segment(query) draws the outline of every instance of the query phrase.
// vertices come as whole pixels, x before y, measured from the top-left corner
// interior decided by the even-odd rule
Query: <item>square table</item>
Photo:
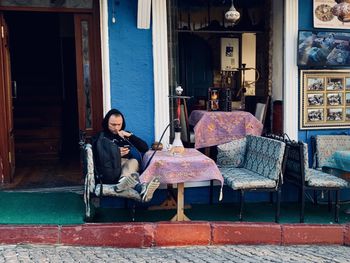
[[[337,168],[346,172],[350,172],[350,150],[345,150],[341,151],[337,151],[335,152],[333,158],[334,156],[334,161],[336,165],[336,169]]]
[[[340,151],[336,151],[331,155],[329,163],[325,166],[321,167],[324,172],[333,174],[342,178],[350,182],[350,151],[348,150],[342,150]]]
[[[179,221],[190,220],[184,213],[184,183],[189,182],[195,182],[211,180],[217,180],[221,182],[220,201],[222,198],[222,189],[224,180],[215,162],[211,159],[197,150],[190,148],[186,148],[183,154],[173,154],[169,151],[157,151],[146,170],[141,174],[140,178],[141,182],[150,182],[154,176],[159,176],[161,184],[177,184],[177,214],[172,219],[172,221]],[[151,149],[143,156],[143,165],[147,164],[153,152]]]
[[[249,134],[258,136],[261,135],[263,128],[263,124],[249,112],[241,111],[234,111],[230,112],[216,111],[195,110],[191,112],[189,119],[189,124],[194,126],[195,140],[195,149],[204,148],[229,142],[233,140],[242,138]]]

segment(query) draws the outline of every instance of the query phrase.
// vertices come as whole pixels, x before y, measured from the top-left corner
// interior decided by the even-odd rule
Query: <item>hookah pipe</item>
[[[237,93],[237,97],[241,96],[239,95],[244,96],[245,92],[246,92],[245,83],[245,71],[249,69],[245,67],[247,66],[246,65],[244,62],[242,65],[242,68],[238,68],[238,70],[242,70],[243,72],[243,77],[242,86]]]
[[[246,93],[247,90],[245,86],[246,83],[245,78],[245,71],[250,70],[254,70],[256,73],[256,78],[255,80],[248,83],[246,84],[249,85],[250,85],[257,82],[260,78],[260,74],[258,70],[255,68],[247,68],[245,63],[243,63],[242,66],[242,68],[237,68],[237,70],[243,71],[242,84],[242,86],[237,93],[237,97],[242,96]]]

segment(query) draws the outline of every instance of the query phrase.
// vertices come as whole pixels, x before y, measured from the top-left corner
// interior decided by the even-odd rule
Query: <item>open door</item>
[[[76,185],[81,183],[81,172],[79,166],[79,129],[85,132],[88,138],[100,130],[103,117],[100,18],[99,1],[92,1],[92,5],[87,8],[74,7],[70,8],[53,7],[41,8],[32,6],[31,3],[0,6],[0,184],[5,183],[7,189],[14,188],[28,188]],[[18,82],[18,95],[16,99],[11,96],[17,92],[10,75]],[[15,163],[16,152],[16,172],[14,175]],[[34,162],[36,169],[32,169]]]
[[[96,133],[101,129],[102,115],[102,87],[101,74],[98,74],[101,70],[99,61],[101,61],[99,56],[100,52],[100,47],[97,40],[100,39],[99,30],[96,30],[99,25],[97,21],[94,23],[94,18],[92,15],[84,14],[74,14],[75,32],[76,58],[77,84],[78,107],[79,117],[79,129],[85,132],[88,138]]]
[[[9,39],[8,28],[2,12],[0,12],[0,27],[1,31],[0,42],[0,108],[0,143],[1,141],[0,150],[0,179],[2,184],[6,182],[10,182],[12,180],[15,169],[15,159],[13,125],[13,118],[12,89],[11,70],[9,46]]]

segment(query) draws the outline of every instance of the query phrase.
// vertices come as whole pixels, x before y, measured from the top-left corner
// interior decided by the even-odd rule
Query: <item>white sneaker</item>
[[[160,183],[159,177],[154,177],[150,182],[142,185],[142,190],[140,194],[141,198],[142,198],[142,202],[149,202],[153,197],[153,195],[156,189],[159,187]]]
[[[121,177],[117,184],[116,183],[115,190],[117,192],[121,192],[131,188],[134,188],[138,183],[136,179],[131,175],[126,176],[122,177]]]

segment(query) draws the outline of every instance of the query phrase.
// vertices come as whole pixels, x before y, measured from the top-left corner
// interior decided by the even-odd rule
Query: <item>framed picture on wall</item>
[[[343,5],[336,3],[341,1],[329,0],[313,0],[313,24],[315,28],[327,28],[346,29],[350,29],[350,15],[348,18],[344,13],[348,7]],[[345,3],[346,6],[349,3]]]
[[[299,30],[298,35],[297,64],[300,68],[317,68],[321,69],[328,68],[339,68],[350,67],[350,33],[342,31],[310,30]]]
[[[224,71],[230,71],[239,68],[239,38],[221,38],[221,70]]]
[[[350,128],[350,70],[338,69],[340,70],[308,70],[300,70],[300,130],[315,129]]]

